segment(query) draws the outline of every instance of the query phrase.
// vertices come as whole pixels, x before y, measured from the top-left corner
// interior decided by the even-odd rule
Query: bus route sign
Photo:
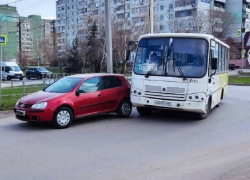
[[[6,45],[7,41],[7,37],[4,35],[0,35],[0,45]]]

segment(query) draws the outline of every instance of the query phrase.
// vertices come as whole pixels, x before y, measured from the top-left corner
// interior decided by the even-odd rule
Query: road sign
[[[241,36],[241,30],[237,30],[237,35],[236,33],[237,37],[239,37]]]
[[[37,61],[39,62],[40,61],[40,57],[37,57]]]
[[[4,35],[0,35],[0,45],[6,45],[7,41],[7,37]]]
[[[241,54],[241,58],[245,58],[246,50],[244,49],[242,49]]]

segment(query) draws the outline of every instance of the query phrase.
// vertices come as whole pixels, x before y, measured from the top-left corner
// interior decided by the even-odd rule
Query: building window
[[[171,9],[173,9],[173,4],[169,4],[169,9],[173,10]]]
[[[161,11],[164,10],[164,5],[161,5],[160,8]]]
[[[164,20],[164,15],[161,15],[160,18],[160,20]]]

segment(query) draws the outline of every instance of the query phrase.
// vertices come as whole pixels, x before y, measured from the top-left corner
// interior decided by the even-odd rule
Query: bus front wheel
[[[209,99],[208,103],[206,105],[205,110],[206,112],[204,113],[200,113],[199,116],[199,120],[202,120],[207,118],[210,112],[211,108],[211,99]]]
[[[140,115],[150,115],[152,113],[152,109],[144,107],[137,107],[137,110]]]

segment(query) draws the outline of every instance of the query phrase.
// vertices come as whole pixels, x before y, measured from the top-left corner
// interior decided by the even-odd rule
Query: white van
[[[6,79],[9,80],[14,79],[18,79],[22,80],[23,78],[23,73],[22,71],[16,62],[2,62],[2,71],[8,73],[8,75]]]

